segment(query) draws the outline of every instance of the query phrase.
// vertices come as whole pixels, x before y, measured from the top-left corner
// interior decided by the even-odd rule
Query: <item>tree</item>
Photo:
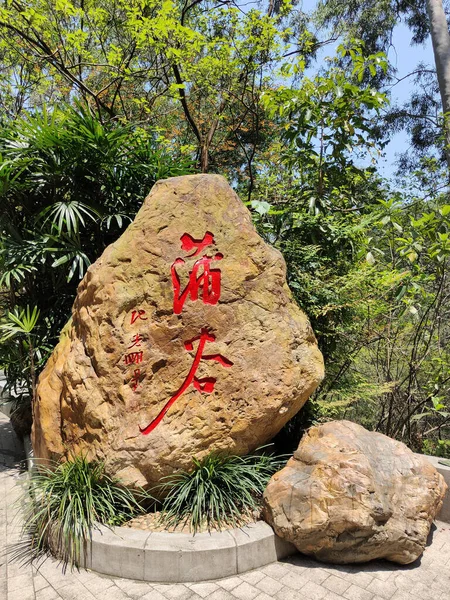
[[[90,263],[98,258],[108,244],[112,243],[134,217],[144,198],[158,179],[193,172],[191,161],[156,142],[155,136],[136,127],[111,123],[104,125],[87,109],[66,107],[16,120],[0,130],[0,298],[0,366],[5,371],[8,385],[18,393],[34,397],[37,377],[69,316],[78,283]]]
[[[270,84],[270,71],[284,53],[290,33],[286,19],[290,11],[290,0],[269,4],[266,11],[253,9],[243,10],[232,2],[203,0],[185,1],[134,0],[128,1],[61,0],[54,5],[46,0],[34,0],[25,6],[15,0],[0,10],[0,33],[3,47],[21,63],[31,63],[46,83],[48,92],[56,86],[65,101],[74,95],[95,108],[100,120],[108,119],[144,120],[164,128],[164,112],[182,109],[190,140],[195,142],[199,167],[205,173],[209,168],[211,148],[231,142],[242,150],[245,161],[251,170],[252,153],[240,135],[242,128],[251,127],[258,131],[260,122],[259,98],[263,88]]]
[[[447,0],[434,0],[425,3],[418,0],[382,0],[352,0],[348,2],[341,0],[320,0],[316,16],[317,22],[322,26],[332,26],[336,34],[347,34],[363,40],[368,51],[388,51],[390,47],[395,45],[394,28],[398,23],[403,22],[411,29],[412,43],[422,45],[432,31],[433,47],[438,43],[437,67],[438,77],[436,75],[436,69],[422,63],[416,66],[411,72],[399,79],[391,67],[385,77],[380,77],[379,86],[388,90],[406,78],[415,78],[415,86],[410,99],[401,106],[393,105],[386,113],[384,120],[384,130],[388,131],[406,129],[411,137],[412,146],[416,151],[416,156],[406,155],[402,157],[399,172],[407,168],[414,170],[424,156],[438,152],[445,160],[447,156],[443,132],[447,138],[447,124],[438,113],[447,111],[445,99],[442,94],[447,94],[443,86],[444,47],[448,44],[448,29],[446,23],[445,11],[449,13],[449,4]],[[438,97],[441,89],[442,106],[440,111]]]
[[[444,126],[446,142],[445,149],[448,166],[450,167],[450,123],[449,119],[450,111],[450,38],[447,21],[442,2],[442,0],[427,0],[427,7],[430,23],[430,28],[438,80],[444,115]]]

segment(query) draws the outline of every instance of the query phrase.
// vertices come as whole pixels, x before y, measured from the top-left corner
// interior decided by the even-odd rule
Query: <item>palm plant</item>
[[[11,387],[20,385],[25,376],[30,393],[34,392],[36,376],[69,316],[77,285],[91,262],[98,258],[106,246],[115,240],[134,217],[142,202],[157,179],[192,172],[191,163],[158,146],[155,134],[136,127],[112,123],[102,123],[85,108],[68,106],[50,111],[45,109],[26,119],[18,119],[0,130],[0,313],[5,325],[11,325],[11,314],[18,316],[23,306],[33,306],[39,313],[39,320],[32,333],[18,332],[0,341],[0,369],[4,369]]]
[[[12,311],[8,311],[4,320],[0,324],[0,332],[4,333],[0,340],[0,344],[4,344],[12,340],[18,340],[19,357],[18,364],[20,370],[21,380],[28,375],[29,389],[29,393],[30,397],[34,398],[36,386],[36,363],[41,357],[39,346],[35,342],[35,334],[33,333],[38,322],[40,313],[39,309],[35,305],[32,310],[28,305],[25,310],[16,306]]]
[[[194,466],[193,470],[179,472],[165,478],[160,490],[165,497],[162,505],[161,522],[168,527],[175,527],[181,524],[187,525],[194,534],[206,525],[209,531],[212,527],[220,528],[226,524],[237,525],[242,522],[242,518],[260,510],[262,495],[270,478],[285,463],[285,457],[277,457],[265,454],[242,456],[229,456],[212,453],[202,460],[193,459]]]

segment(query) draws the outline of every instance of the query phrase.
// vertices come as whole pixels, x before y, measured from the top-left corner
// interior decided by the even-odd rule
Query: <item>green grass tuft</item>
[[[212,453],[201,461],[194,459],[194,471],[185,471],[166,477],[160,489],[164,497],[161,514],[161,523],[168,527],[176,527],[180,525],[189,525],[190,530],[195,534],[205,526],[210,530],[212,526],[220,529],[225,525],[238,526],[242,521],[242,517],[260,509],[263,492],[271,476],[284,465],[286,457],[276,457],[269,455],[229,456]]]
[[[120,486],[119,481],[106,475],[102,463],[87,461],[86,457],[76,456],[52,469],[40,466],[30,477],[25,496],[25,508],[24,533],[29,541],[29,551],[31,560],[41,556],[49,550],[61,559],[65,567],[79,566],[91,537],[92,529],[99,523],[109,526],[119,525],[133,517],[144,512],[140,500],[148,499],[149,495],[142,491],[139,498],[126,488]]]

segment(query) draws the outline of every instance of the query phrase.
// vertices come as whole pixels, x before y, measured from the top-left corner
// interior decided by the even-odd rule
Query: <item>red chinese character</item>
[[[141,432],[146,435],[155,429],[170,408],[176,401],[188,388],[192,384],[199,392],[211,393],[214,389],[216,378],[211,377],[199,378],[195,376],[201,360],[213,360],[225,367],[230,367],[234,364],[223,356],[219,354],[203,355],[203,353],[206,343],[215,341],[215,336],[209,333],[206,329],[202,329],[201,335],[185,342],[185,349],[191,352],[194,348],[194,342],[199,341],[193,363],[189,372],[184,382],[178,390],[165,405],[154,420],[144,428],[139,427]]]
[[[146,316],[144,319],[143,315],[147,312],[144,310],[140,310],[142,309],[138,310],[134,310],[132,311],[131,322],[130,321],[131,324],[135,323],[138,319],[145,320],[147,320]]]
[[[187,256],[189,257],[187,258],[199,255],[203,249],[210,245],[215,244],[214,235],[210,232],[206,232],[202,240],[197,240],[193,238],[189,233],[185,233],[181,236],[180,241],[182,242],[181,249],[188,252],[196,248],[195,252]]]
[[[224,257],[222,253],[217,253],[212,257],[204,256],[196,261],[192,269],[189,273],[189,281],[184,290],[181,292],[181,287],[180,278],[176,269],[177,265],[185,264],[185,260],[181,258],[177,258],[171,266],[171,274],[174,293],[173,310],[175,314],[180,314],[188,297],[193,301],[200,298],[204,304],[214,305],[219,301],[221,290],[221,273],[220,269],[210,267],[213,261],[220,260]],[[216,244],[212,233],[208,231],[201,240],[194,239],[190,234],[184,233],[181,237],[181,248],[186,251],[196,250],[193,253],[189,254],[187,258],[199,255],[209,245]]]
[[[135,392],[139,384],[139,381],[141,373],[140,369],[136,369],[135,368],[133,377],[130,382],[133,390]]]
[[[131,345],[127,347],[129,348],[128,349],[132,348],[135,346],[141,346],[140,342],[142,341],[142,338],[139,333],[133,336]]]
[[[142,362],[143,358],[143,351],[139,351],[137,352],[133,352],[126,355],[125,356],[124,360],[125,364],[137,364]]]
[[[175,314],[181,314],[184,303],[190,295],[192,302],[200,298],[204,304],[216,305],[220,298],[221,288],[221,273],[220,269],[211,268],[211,262],[215,260],[220,260],[224,257],[221,253],[217,253],[213,258],[205,256],[195,262],[192,270],[189,274],[189,282],[183,291],[180,294],[181,286],[180,279],[176,270],[176,266],[185,263],[183,259],[177,258],[171,267],[172,280],[174,291],[173,310]]]

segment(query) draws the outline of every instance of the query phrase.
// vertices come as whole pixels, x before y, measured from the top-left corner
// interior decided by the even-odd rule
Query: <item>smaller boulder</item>
[[[340,564],[359,563],[382,558],[405,565],[416,560],[424,550],[432,522],[442,505],[447,488],[443,478],[425,458],[415,454],[403,444],[379,433],[369,432],[361,426],[348,421],[335,421],[311,428],[303,438],[297,450],[284,468],[272,477],[264,494],[264,517],[274,529],[277,535],[294,544],[301,553],[313,556],[321,561]]]

